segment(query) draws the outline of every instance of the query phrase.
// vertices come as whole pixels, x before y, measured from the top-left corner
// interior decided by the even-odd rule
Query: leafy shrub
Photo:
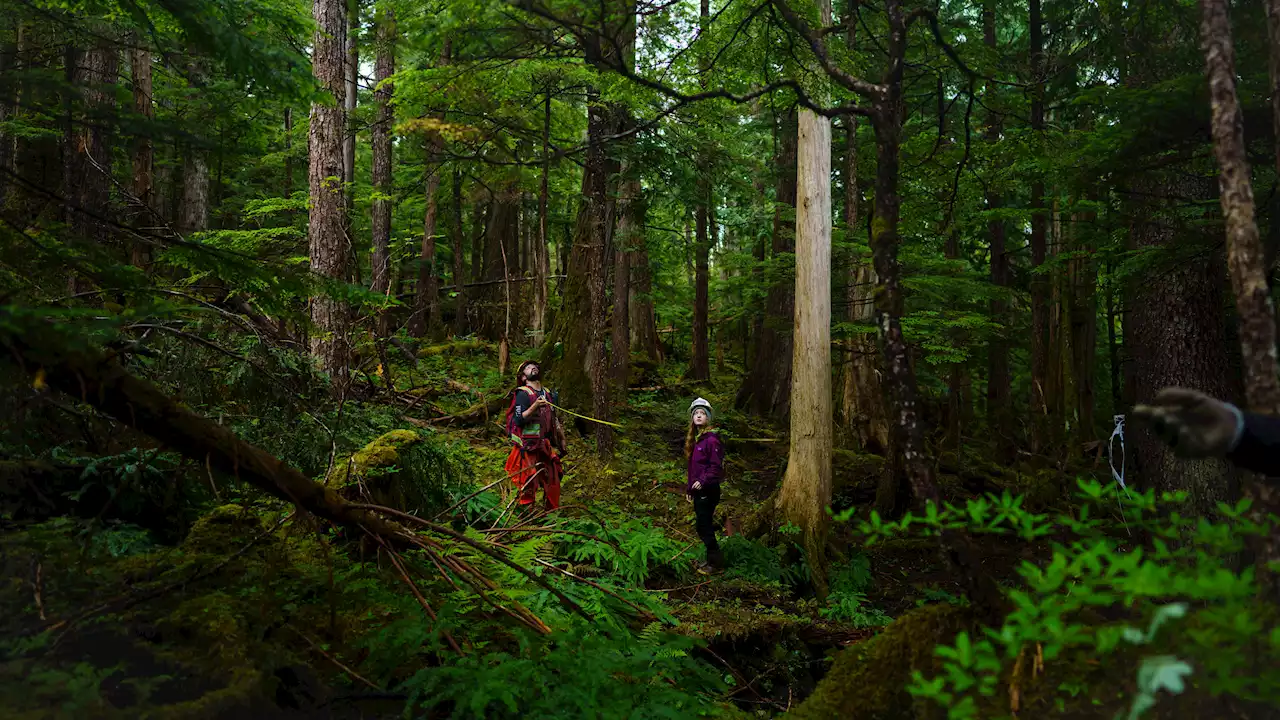
[[[1019,570],[1022,582],[1006,591],[1013,608],[999,628],[987,628],[980,637],[961,632],[952,644],[935,649],[943,661],[944,673],[929,679],[917,673],[910,692],[945,706],[951,719],[990,716],[979,709],[989,704],[1009,672],[1027,672],[1026,653],[1035,654],[1035,664],[1063,669],[1045,679],[1046,701],[1062,709],[1081,692],[1079,675],[1068,670],[1080,657],[1110,662],[1136,674],[1137,688],[1127,702],[1127,717],[1135,719],[1154,704],[1157,691],[1184,692],[1187,675],[1212,696],[1229,696],[1245,702],[1273,702],[1280,694],[1280,630],[1276,626],[1277,608],[1258,599],[1253,567],[1234,570],[1230,559],[1242,551],[1246,537],[1274,532],[1274,522],[1260,526],[1246,517],[1248,501],[1217,507],[1222,521],[1185,517],[1177,511],[1186,495],[1123,492],[1115,485],[1078,480],[1080,504],[1074,515],[1051,516],[1026,511],[1016,496],[974,498],[963,505],[929,506],[925,516],[909,515],[892,524],[874,515],[859,528],[871,541],[906,532],[933,536],[944,529],[966,529],[970,532],[1013,535],[1026,540],[1052,540],[1053,553],[1047,563],[1025,562]],[[1084,695],[1102,696],[1099,688]]]

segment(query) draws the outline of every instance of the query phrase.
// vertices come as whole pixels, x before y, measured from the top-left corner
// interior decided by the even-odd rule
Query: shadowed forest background
[[[481,717],[1268,718],[1280,716],[1280,490],[1220,460],[1180,460],[1124,413],[1168,385],[1191,387],[1262,413],[1280,414],[1271,290],[1280,268],[1280,0],[1101,1],[705,0],[685,3],[543,0],[4,0],[0,31],[0,707],[9,718]],[[562,508],[530,515],[515,511],[504,419],[522,360],[538,359],[569,434]],[[689,401],[708,398],[729,456],[718,523],[728,569],[707,577],[684,490]]]

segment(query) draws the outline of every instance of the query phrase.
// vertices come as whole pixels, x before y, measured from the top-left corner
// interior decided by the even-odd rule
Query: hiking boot
[[[700,563],[696,567],[696,571],[703,575],[717,575],[723,572],[723,570],[714,566],[705,561]]]

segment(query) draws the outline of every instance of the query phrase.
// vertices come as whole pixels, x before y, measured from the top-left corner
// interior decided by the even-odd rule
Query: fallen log
[[[500,417],[505,411],[510,399],[510,394],[497,396],[477,404],[463,412],[453,415],[436,418],[429,421],[432,425],[459,426],[467,426],[483,424],[491,418]]]

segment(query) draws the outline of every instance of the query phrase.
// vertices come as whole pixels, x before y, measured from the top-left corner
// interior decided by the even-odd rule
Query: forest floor
[[[164,472],[147,465],[160,451],[128,446],[140,439],[118,436],[112,457],[67,464],[59,481],[73,488],[116,462],[120,485],[81,517],[3,526],[0,548],[8,583],[0,586],[0,703],[22,717],[131,717],[138,707],[149,717],[240,716],[250,707],[255,717],[398,716],[409,699],[431,717],[464,709],[492,718],[520,667],[509,655],[521,648],[536,675],[546,661],[480,600],[416,560],[345,540],[343,532],[293,523],[293,507],[227,485],[176,457]],[[708,383],[684,383],[679,363],[638,369],[618,421],[616,458],[608,465],[595,456],[590,423],[568,419],[568,448],[561,509],[524,534],[502,523],[514,489],[502,468],[508,449],[500,411],[467,424],[440,421],[508,396],[513,382],[496,372],[496,347],[469,340],[421,348],[417,364],[393,364],[394,394],[380,374],[356,377],[364,396],[324,418],[305,409],[291,421],[267,398],[224,397],[202,411],[237,418],[233,427],[254,442],[342,487],[343,467],[359,468],[359,483],[405,506],[454,507],[453,528],[490,537],[520,565],[578,576],[560,584],[600,627],[629,625],[657,649],[627,651],[641,669],[608,666],[618,655],[601,656],[600,678],[578,680],[587,695],[621,675],[669,672],[656,665],[685,655],[610,597],[661,618],[674,633],[705,641],[688,652],[703,663],[698,669],[671,665],[673,680],[712,670],[716,707],[767,717],[794,707],[813,691],[841,649],[873,637],[894,620],[921,606],[962,605],[961,593],[930,540],[900,539],[864,547],[851,522],[834,523],[831,542],[831,594],[821,602],[813,594],[805,565],[783,532],[769,542],[721,535],[728,566],[723,574],[700,576],[692,568],[704,555],[685,496],[682,448],[691,398],[709,398],[728,449],[720,526],[737,526],[777,489],[788,447],[782,427],[732,409],[742,373],[722,366]],[[1055,470],[1022,473],[988,465],[975,454],[940,460],[940,487],[953,500],[987,491],[1059,496],[1067,475]],[[456,547],[444,554],[472,563],[495,579],[494,592],[570,629],[567,651],[575,658],[589,649],[553,597],[485,558]],[[840,449],[834,459],[835,510],[856,506],[855,521],[868,515],[885,465],[881,457]],[[1006,580],[1038,549],[1027,543],[983,540],[984,564]],[[514,703],[523,711],[564,704],[566,695],[527,689]],[[480,663],[440,664],[455,634],[464,647],[459,655],[490,647]],[[345,419],[349,426],[346,455],[316,435]],[[641,684],[627,703],[685,704],[684,694],[665,699]],[[30,464],[0,467],[0,485],[26,482]],[[186,516],[172,498],[196,491],[206,494]],[[141,491],[144,481],[171,486],[160,500]],[[330,715],[329,701],[351,696],[346,712]],[[568,529],[569,546],[546,545],[550,535]],[[418,592],[403,591],[410,573],[419,574]],[[421,612],[453,617],[424,624]],[[171,526],[182,530],[167,540],[156,530]],[[584,530],[601,533],[602,542],[583,541]],[[412,451],[395,445],[420,441],[428,448]],[[81,504],[89,490],[64,492]],[[488,667],[484,657],[506,658]]]

